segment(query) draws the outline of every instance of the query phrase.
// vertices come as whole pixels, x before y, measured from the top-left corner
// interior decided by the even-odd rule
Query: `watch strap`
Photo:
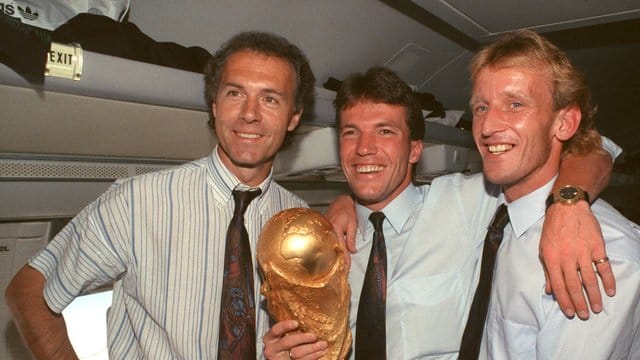
[[[587,192],[580,188],[575,186],[567,185],[557,190],[552,192],[547,198],[545,204],[545,210],[548,210],[549,207],[556,202],[562,202],[565,204],[574,204],[581,200],[585,200],[590,205],[590,201],[589,196]],[[561,190],[568,187],[572,187],[578,189],[582,193],[581,198],[573,202],[567,201],[563,201],[562,197],[559,194]]]

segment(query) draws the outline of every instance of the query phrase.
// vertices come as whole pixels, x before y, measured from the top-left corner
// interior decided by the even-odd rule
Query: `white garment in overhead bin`
[[[130,0],[0,0],[0,10],[5,14],[19,19],[24,24],[38,27],[49,30],[53,30],[65,23],[79,13],[88,13],[106,16],[117,21],[121,21],[125,16],[129,8]]]

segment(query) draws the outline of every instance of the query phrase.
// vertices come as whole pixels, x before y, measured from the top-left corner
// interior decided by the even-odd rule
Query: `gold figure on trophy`
[[[307,208],[295,208],[282,211],[272,217],[263,229],[259,239],[257,254],[263,276],[262,294],[266,297],[269,311],[276,320],[294,319],[298,321],[300,330],[304,332],[311,332],[329,343],[326,359],[345,359],[351,345],[351,334],[349,326],[349,312],[350,290],[348,282],[348,272],[345,262],[346,250],[326,218],[318,212]]]

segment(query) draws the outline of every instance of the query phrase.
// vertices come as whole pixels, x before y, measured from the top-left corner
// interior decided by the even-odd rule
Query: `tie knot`
[[[382,232],[382,225],[385,218],[385,216],[383,212],[377,211],[376,212],[372,212],[369,217],[369,220],[373,223],[374,229],[374,230],[378,232]]]
[[[235,209],[234,214],[243,215],[247,208],[250,202],[261,194],[261,188],[254,188],[256,189],[245,190],[247,191],[237,190],[233,190],[232,194],[234,198],[235,205]]]
[[[507,206],[503,203],[496,211],[494,218],[490,226],[489,225],[489,230],[494,231],[503,231],[503,230],[507,223],[509,223],[509,218]]]

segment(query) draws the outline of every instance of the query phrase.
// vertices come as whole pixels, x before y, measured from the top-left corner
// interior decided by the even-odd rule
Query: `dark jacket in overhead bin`
[[[143,33],[135,24],[128,22],[117,22],[108,17],[85,13],[76,16],[52,32],[52,41],[63,43],[79,43],[84,50],[170,67],[196,72],[203,72],[204,67],[211,54],[203,48],[195,46],[186,47],[170,42],[158,42]]]
[[[44,72],[46,59],[46,55],[50,46],[49,31],[33,27],[23,24],[17,19],[6,15],[0,12],[0,62],[6,65],[31,83],[42,84],[44,80]]]

